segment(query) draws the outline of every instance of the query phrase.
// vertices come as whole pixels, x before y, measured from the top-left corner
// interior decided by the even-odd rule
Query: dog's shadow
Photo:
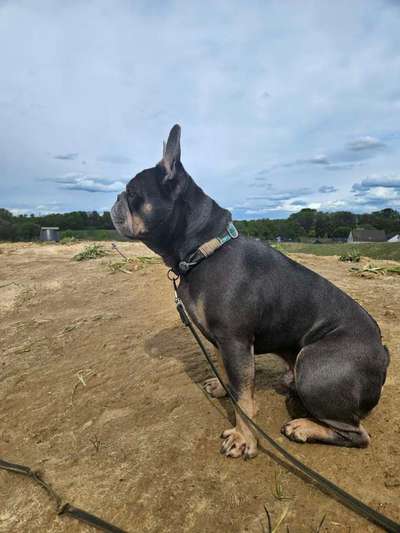
[[[207,378],[213,377],[212,371],[196,342],[187,328],[180,325],[161,330],[146,340],[144,347],[147,354],[151,357],[161,361],[166,358],[172,358],[180,362],[185,372],[194,383],[201,387]],[[272,354],[256,356],[256,390],[273,390],[286,396],[286,404],[290,414],[297,414],[300,408],[297,398],[293,395],[288,395],[286,390],[282,385],[282,378],[287,369],[285,363],[278,357]],[[235,420],[231,402],[222,397],[219,401],[230,420]],[[205,341],[206,347],[213,360],[218,366],[212,345]]]

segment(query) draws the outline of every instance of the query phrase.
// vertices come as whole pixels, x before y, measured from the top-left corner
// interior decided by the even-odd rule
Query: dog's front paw
[[[224,440],[221,447],[220,452],[227,457],[237,458],[242,456],[246,460],[255,457],[257,454],[257,441],[253,434],[249,431],[244,434],[236,428],[232,428],[224,431],[221,436]]]
[[[214,377],[214,378],[207,379],[204,383],[203,386],[207,393],[211,396],[215,398],[225,397],[227,393],[221,384],[218,378]]]

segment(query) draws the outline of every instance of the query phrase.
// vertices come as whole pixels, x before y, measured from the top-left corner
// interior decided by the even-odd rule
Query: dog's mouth
[[[135,238],[132,231],[131,224],[128,223],[131,218],[130,212],[128,207],[125,193],[121,193],[117,198],[117,200],[114,204],[111,209],[111,218],[115,228],[122,236],[128,239],[133,240]]]

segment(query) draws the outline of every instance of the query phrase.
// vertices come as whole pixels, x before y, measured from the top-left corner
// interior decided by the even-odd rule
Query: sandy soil
[[[40,469],[48,481],[69,501],[131,532],[262,532],[267,524],[264,506],[268,508],[274,524],[288,511],[279,531],[314,532],[325,515],[321,531],[338,532],[378,531],[374,527],[287,470],[268,452],[261,452],[253,461],[227,460],[218,453],[221,431],[229,427],[232,412],[229,401],[209,399],[200,386],[211,372],[188,332],[181,326],[174,307],[171,287],[162,264],[148,265],[130,274],[109,271],[108,263],[119,259],[115,256],[80,263],[70,260],[84,245],[1,244],[0,255],[0,457]],[[300,459],[380,511],[400,521],[400,397],[400,276],[376,276],[371,280],[350,275],[348,264],[338,262],[336,257],[294,256],[297,260],[330,279],[353,296],[378,320],[393,359],[381,402],[364,424],[372,436],[372,445],[367,450],[360,450],[291,443],[280,434],[280,427],[288,418],[284,397],[274,390],[285,368],[273,355],[257,358],[257,399],[260,409],[256,420]],[[0,532],[88,532],[93,530],[66,517],[57,517],[46,494],[28,480],[0,470]],[[152,254],[140,244],[120,244],[129,256]]]

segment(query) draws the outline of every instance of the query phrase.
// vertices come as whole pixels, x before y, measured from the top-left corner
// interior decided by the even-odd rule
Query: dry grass
[[[73,260],[78,261],[82,261],[96,259],[107,255],[110,253],[101,245],[96,244],[92,244],[85,247],[83,251],[73,256]]]
[[[400,267],[396,266],[384,267],[380,267],[372,264],[368,264],[362,267],[351,267],[350,272],[360,277],[365,277],[369,278],[378,275],[394,274],[400,275]]]
[[[106,264],[111,273],[122,272],[126,274],[131,274],[134,272],[142,269],[149,265],[161,263],[161,259],[158,257],[139,256],[134,258],[127,258],[120,261],[110,261]]]
[[[279,501],[288,500],[292,499],[289,495],[285,495],[283,485],[281,480],[282,476],[282,472],[277,473],[276,471],[275,474],[275,481],[274,488],[272,492],[273,496]]]
[[[283,523],[287,515],[289,510],[289,506],[286,507],[282,512],[275,525],[273,527],[271,516],[268,509],[266,505],[264,505],[264,509],[267,517],[267,527],[263,527],[263,533],[277,533],[280,527]]]

